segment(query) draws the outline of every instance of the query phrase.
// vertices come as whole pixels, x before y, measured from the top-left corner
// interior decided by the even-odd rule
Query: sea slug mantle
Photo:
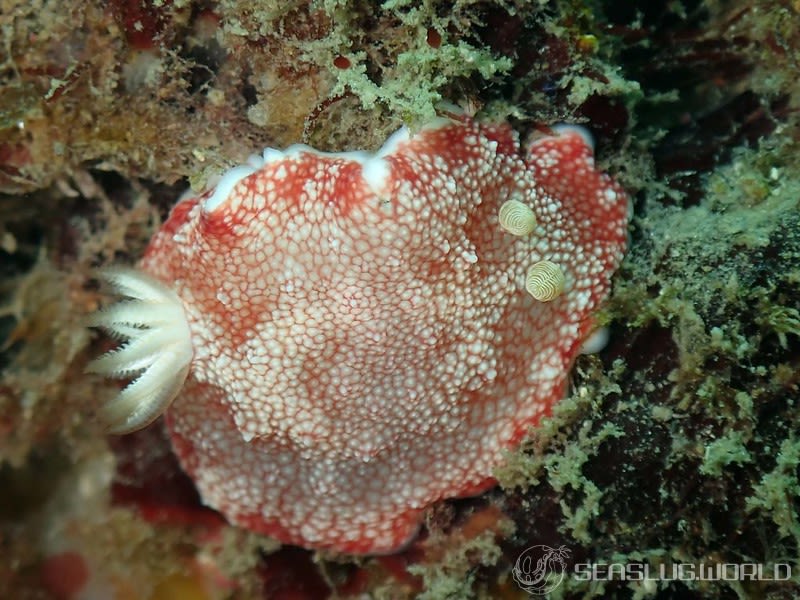
[[[485,125],[463,117],[436,121],[412,136],[399,130],[378,153],[321,153],[305,146],[266,151],[224,175],[212,190],[181,200],[150,244],[136,270],[110,270],[106,277],[127,300],[97,314],[95,322],[128,341],[93,364],[94,371],[117,376],[139,376],[104,409],[113,431],[124,432],[144,426],[164,412],[175,452],[206,502],[235,523],[293,544],[352,553],[395,551],[415,534],[425,508],[439,499],[477,493],[493,484],[492,473],[508,450],[563,396],[568,369],[593,326],[591,314],[604,297],[625,249],[628,197],[609,176],[595,170],[590,144],[576,128],[562,128],[521,148],[514,131],[507,124]]]

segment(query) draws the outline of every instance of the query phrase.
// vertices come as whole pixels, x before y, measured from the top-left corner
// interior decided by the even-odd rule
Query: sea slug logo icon
[[[544,545],[537,545],[528,548],[519,556],[512,571],[513,578],[522,589],[531,594],[542,595],[549,593],[559,586],[563,579],[566,568],[566,560],[571,556],[571,551],[565,546],[554,548]]]

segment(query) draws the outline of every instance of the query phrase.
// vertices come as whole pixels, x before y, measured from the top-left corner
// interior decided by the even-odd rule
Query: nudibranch
[[[204,500],[232,522],[291,544],[350,553],[384,553],[396,550],[414,536],[427,506],[441,499],[476,494],[494,484],[492,474],[505,455],[565,393],[568,370],[593,326],[592,313],[605,297],[626,245],[628,197],[615,181],[595,168],[591,144],[578,128],[561,128],[522,147],[512,127],[456,117],[435,122],[413,134],[402,128],[377,152],[322,153],[302,145],[263,152],[225,174],[211,190],[181,199],[151,241],[137,269],[108,271],[106,277],[125,300],[98,314],[94,322],[128,341],[93,364],[96,373],[137,378],[103,409],[113,431],[126,432],[144,426],[164,412],[173,448]]]

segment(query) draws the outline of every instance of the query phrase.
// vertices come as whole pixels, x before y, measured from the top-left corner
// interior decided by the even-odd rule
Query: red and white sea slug
[[[99,314],[95,322],[129,341],[95,362],[94,371],[117,376],[139,376],[103,409],[114,431],[125,432],[144,426],[165,411],[173,448],[206,502],[235,523],[292,544],[351,553],[373,553],[395,551],[415,534],[425,508],[438,499],[474,494],[493,485],[492,473],[508,450],[563,396],[568,369],[593,326],[591,313],[605,296],[625,249],[628,197],[610,177],[595,170],[590,146],[578,130],[566,127],[521,149],[510,125],[485,125],[463,118],[433,123],[412,136],[403,128],[376,153],[322,153],[305,146],[267,151],[225,174],[211,191],[181,200],[150,244],[137,269],[108,271],[107,277],[126,300]]]

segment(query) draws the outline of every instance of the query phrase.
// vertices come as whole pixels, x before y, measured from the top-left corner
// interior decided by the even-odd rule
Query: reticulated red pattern
[[[188,383],[167,414],[174,449],[206,502],[234,522],[293,544],[356,553],[391,552],[415,533],[425,508],[438,499],[476,493],[493,484],[492,474],[507,450],[563,396],[567,373],[583,339],[592,328],[591,315],[604,296],[625,248],[628,198],[615,182],[595,169],[590,147],[579,133],[570,129],[537,141],[521,152],[511,127],[462,120],[436,124],[393,146],[385,156],[329,155],[301,149],[271,160],[237,183],[224,201],[207,211],[207,195],[182,201],[150,244],[140,268],[173,286],[183,302],[191,328],[194,356]],[[543,259],[556,263],[567,277],[564,292],[551,302],[536,302],[525,290],[526,269]],[[539,223],[531,236],[515,237],[499,227],[497,216],[500,205],[513,198],[531,206]]]

